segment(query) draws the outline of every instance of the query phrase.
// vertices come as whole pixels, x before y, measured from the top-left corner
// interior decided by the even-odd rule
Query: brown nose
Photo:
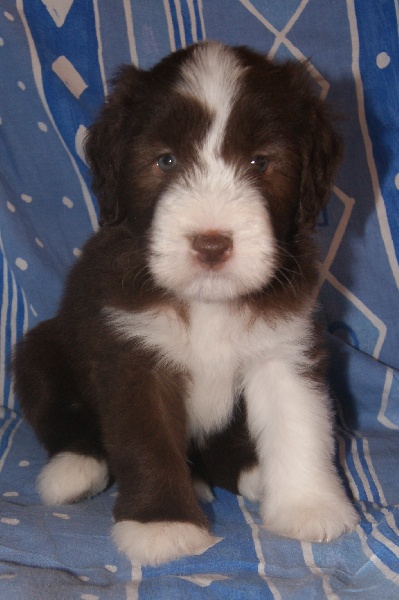
[[[198,259],[207,265],[212,266],[226,261],[230,256],[233,245],[232,239],[228,235],[224,235],[218,232],[210,232],[208,233],[195,235],[192,239],[192,247],[196,254]]]

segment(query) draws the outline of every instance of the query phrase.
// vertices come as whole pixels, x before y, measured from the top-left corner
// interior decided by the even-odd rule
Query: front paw
[[[358,514],[343,493],[337,496],[319,497],[300,501],[294,504],[285,502],[278,505],[274,502],[262,507],[262,514],[264,526],[269,530],[279,535],[309,542],[329,542],[343,534],[354,530],[359,519]]]
[[[251,501],[254,502],[261,500],[262,496],[262,489],[261,470],[258,464],[250,468],[242,470],[239,476],[237,485],[239,494]]]
[[[223,539],[212,536],[205,528],[199,527],[191,523],[177,522],[153,522],[143,523],[131,520],[125,520],[116,523],[113,527],[112,535],[117,548],[133,562],[137,561],[143,565],[156,565],[186,556],[199,555]]]

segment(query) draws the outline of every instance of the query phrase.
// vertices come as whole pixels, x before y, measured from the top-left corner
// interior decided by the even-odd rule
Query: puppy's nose
[[[192,248],[196,253],[197,259],[209,266],[213,266],[225,262],[231,254],[233,243],[232,239],[228,236],[215,231],[195,235],[192,239]]]

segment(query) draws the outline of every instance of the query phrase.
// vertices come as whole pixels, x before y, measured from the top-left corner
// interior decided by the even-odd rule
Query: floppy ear
[[[92,182],[92,188],[98,200],[100,211],[100,225],[111,225],[122,221],[125,215],[122,197],[118,192],[121,168],[128,142],[134,128],[134,121],[137,120],[135,106],[141,103],[139,99],[142,95],[143,81],[142,72],[130,65],[122,67],[112,82],[112,90],[96,121],[89,128],[85,142],[85,154],[93,175]]]
[[[341,139],[333,127],[333,120],[327,106],[319,98],[313,97],[310,101],[308,121],[309,129],[309,135],[303,150],[302,178],[301,182],[300,201],[297,218],[299,224],[309,229],[314,229],[317,217],[321,209],[327,204],[334,175],[342,157],[343,147]]]

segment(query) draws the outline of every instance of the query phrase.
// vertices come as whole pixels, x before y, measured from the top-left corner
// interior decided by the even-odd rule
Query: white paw
[[[200,502],[205,503],[212,503],[215,499],[212,491],[210,486],[203,480],[199,478],[193,478],[193,487],[196,497]]]
[[[261,500],[262,496],[262,491],[261,474],[259,464],[251,468],[243,470],[240,474],[237,485],[239,493],[250,501],[255,502]]]
[[[336,496],[317,497],[297,504],[283,503],[273,511],[265,505],[262,508],[263,523],[266,528],[280,535],[297,539],[302,541],[317,542],[328,542],[334,540],[344,533],[354,530],[358,521],[358,515],[345,495],[341,493]]]
[[[135,521],[124,520],[114,524],[112,535],[118,550],[126,555],[132,562],[137,561],[143,565],[155,565],[185,556],[201,554],[223,539],[213,536],[205,529],[190,523],[176,522],[156,522],[142,523]]]
[[[92,457],[69,452],[61,453],[55,455],[42,470],[37,481],[38,489],[44,503],[50,505],[56,505],[74,502],[86,497],[95,495],[107,487],[108,481],[108,471],[106,462]]]

